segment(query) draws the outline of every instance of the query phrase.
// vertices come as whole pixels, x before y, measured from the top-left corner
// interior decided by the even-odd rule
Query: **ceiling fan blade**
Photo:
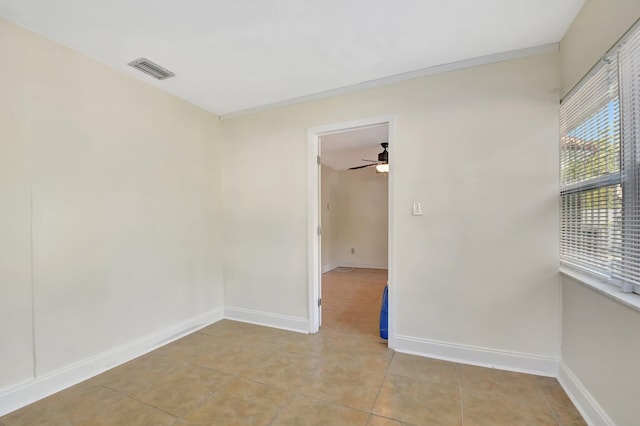
[[[349,170],[353,170],[360,169],[377,165],[379,163],[374,163],[376,164],[371,164],[360,166],[353,167],[348,169]]]
[[[371,164],[353,167],[352,167],[347,170],[354,170],[368,167],[375,166],[382,164],[388,164],[388,154],[387,147],[389,146],[388,142],[384,142],[380,144],[384,151],[378,154],[378,160],[361,159],[361,161],[370,162]]]

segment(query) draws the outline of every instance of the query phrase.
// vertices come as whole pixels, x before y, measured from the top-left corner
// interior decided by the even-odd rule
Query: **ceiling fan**
[[[378,154],[378,160],[376,161],[374,160],[362,159],[360,160],[364,161],[372,163],[370,164],[348,168],[350,170],[354,170],[369,167],[376,166],[376,171],[384,173],[389,171],[388,166],[388,153],[387,149],[389,145],[387,141],[380,144],[383,148],[383,151]]]

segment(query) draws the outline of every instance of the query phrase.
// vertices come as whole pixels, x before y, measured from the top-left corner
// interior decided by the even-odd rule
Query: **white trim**
[[[560,359],[553,357],[473,346],[399,335],[395,336],[395,350],[399,352],[473,365],[491,368],[551,377],[557,377]]]
[[[443,64],[372,80],[331,90],[311,94],[262,105],[219,114],[220,120],[236,118],[268,110],[307,102],[350,93],[362,90],[437,74],[504,61],[542,54],[558,52],[559,48],[559,42],[541,45],[499,53]]]
[[[308,272],[308,333],[318,333],[320,321],[320,313],[317,305],[320,295],[320,264],[321,260],[320,243],[320,237],[317,230],[320,225],[319,198],[320,198],[320,166],[317,160],[319,154],[320,144],[319,137],[320,131],[309,129],[307,131],[307,170],[308,168],[307,196],[308,238],[307,236],[308,260],[307,264]]]
[[[396,349],[396,299],[395,294],[396,282],[396,258],[395,256],[396,250],[395,215],[396,201],[395,203],[396,185],[396,179],[394,171],[395,157],[399,147],[395,137],[395,118],[392,116],[387,119],[388,125],[388,131],[389,147],[395,147],[388,152],[388,161],[390,168],[388,176],[388,259],[387,263],[388,275],[387,281],[388,287],[388,339],[387,344],[390,349]]]
[[[307,129],[308,209],[308,240],[307,244],[308,254],[308,292],[309,296],[308,313],[309,333],[316,333],[319,329],[320,317],[317,302],[319,295],[321,269],[319,248],[320,244],[317,228],[320,223],[319,201],[320,195],[320,187],[317,157],[319,150],[319,138],[324,134],[388,123],[389,146],[396,146],[393,115],[386,115],[327,125]],[[389,241],[388,246],[388,257],[389,283],[392,283],[395,250],[394,217],[394,205],[393,201],[395,181],[393,174],[393,167],[394,149],[389,150],[389,161],[390,169],[388,185],[388,209],[389,213],[388,226]],[[394,286],[389,284],[389,332],[388,347],[393,349],[395,331]]]
[[[373,117],[362,119],[320,126],[308,129],[308,133],[315,134],[319,136],[329,133],[337,133],[341,131],[347,131],[359,128],[365,128],[388,123],[390,124],[394,117],[391,115],[385,115],[383,116]]]
[[[352,262],[354,263],[348,262],[344,263],[341,263],[339,267],[352,268],[357,268],[376,269],[380,269],[387,270],[389,266],[385,265],[373,264],[362,263]]]
[[[270,327],[308,334],[309,332],[309,326],[308,322],[305,318],[281,315],[277,314],[234,307],[224,307],[224,318],[226,319],[248,323]]]
[[[28,380],[10,388],[0,391],[0,416],[4,415],[97,375],[103,372],[147,353],[222,319],[222,309],[216,309],[189,319],[159,332],[148,335],[126,344],[109,350],[34,379]]]
[[[327,264],[329,265],[324,265],[322,268],[322,273],[325,273],[337,268],[338,267],[332,264]]]
[[[588,425],[593,426],[614,426],[615,424],[593,397],[577,377],[565,363],[561,360],[558,378],[559,382]]]

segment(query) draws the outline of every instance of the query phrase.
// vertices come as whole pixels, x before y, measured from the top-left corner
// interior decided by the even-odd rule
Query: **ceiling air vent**
[[[159,80],[163,80],[175,76],[174,73],[155,63],[145,58],[139,58],[127,64]]]

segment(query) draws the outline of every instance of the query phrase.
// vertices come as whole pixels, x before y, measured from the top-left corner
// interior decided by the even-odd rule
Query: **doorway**
[[[323,322],[322,305],[327,306],[326,327],[349,327],[377,335],[381,293],[385,283],[389,281],[389,347],[393,347],[393,208],[393,126],[392,117],[378,117],[369,119],[314,128],[308,130],[309,175],[309,320],[311,333],[318,332]],[[391,165],[391,173],[376,173],[376,162]],[[335,186],[331,197],[327,188],[322,185],[323,180]],[[323,272],[327,289],[322,303]],[[336,216],[345,223],[335,223]],[[388,143],[388,150],[380,143]]]

